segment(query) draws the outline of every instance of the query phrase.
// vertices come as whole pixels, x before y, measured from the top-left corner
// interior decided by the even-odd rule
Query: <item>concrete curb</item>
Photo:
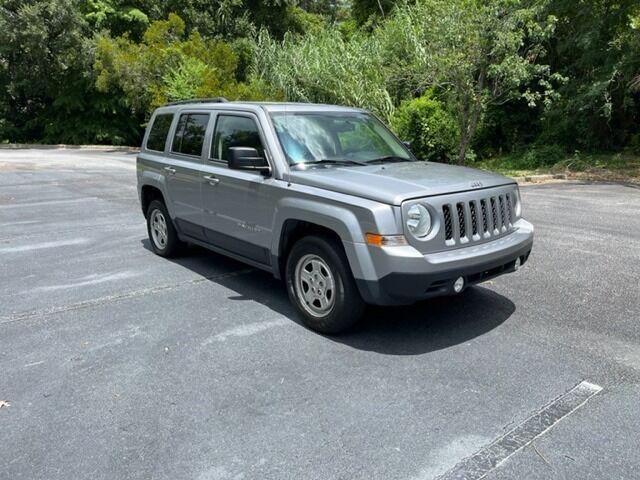
[[[542,174],[540,175],[536,175],[516,177],[511,177],[519,184],[538,183],[550,181],[555,180],[567,180],[567,174]]]
[[[123,146],[101,145],[78,145],[56,144],[17,144],[0,144],[0,150],[10,150],[31,149],[54,150],[58,149],[62,150],[66,149],[71,150],[106,151],[115,152],[139,152],[139,147]]]

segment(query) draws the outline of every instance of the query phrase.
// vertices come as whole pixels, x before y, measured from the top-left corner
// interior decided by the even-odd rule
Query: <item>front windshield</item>
[[[279,112],[271,115],[278,138],[290,164],[297,164],[330,161],[343,161],[364,162],[394,158],[398,160],[413,160],[403,144],[396,139],[383,124],[370,114],[357,112],[317,112],[291,113]]]

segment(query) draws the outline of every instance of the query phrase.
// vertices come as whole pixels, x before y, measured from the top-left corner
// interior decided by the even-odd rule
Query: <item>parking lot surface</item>
[[[520,271],[470,289],[458,297],[431,300],[408,308],[370,308],[363,322],[344,336],[326,337],[301,327],[280,283],[266,273],[195,247],[174,261],[155,256],[149,249],[144,221],[135,194],[135,154],[79,150],[0,150],[0,479],[199,479],[430,479],[434,478],[543,479],[640,479],[640,188],[616,184],[560,183],[522,187],[525,217],[537,227],[532,258]],[[572,389],[583,381],[598,388],[523,441],[522,447],[501,456],[495,452],[513,439],[509,432],[549,419],[547,406],[566,405]]]

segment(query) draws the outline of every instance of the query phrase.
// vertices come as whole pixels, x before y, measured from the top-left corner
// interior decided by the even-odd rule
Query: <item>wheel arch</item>
[[[159,200],[163,202],[166,207],[167,203],[163,193],[157,186],[146,184],[141,187],[140,199],[142,211],[144,216],[146,217],[149,206],[153,200]]]
[[[335,205],[296,199],[294,205],[279,205],[273,235],[273,243],[271,251],[274,276],[282,279],[284,275],[284,268],[289,251],[296,241],[308,235],[316,235],[327,236],[334,239],[341,245],[346,256],[352,273],[357,277],[360,271],[358,263],[353,254],[353,243],[364,243],[364,235],[360,227],[360,223],[352,211]]]

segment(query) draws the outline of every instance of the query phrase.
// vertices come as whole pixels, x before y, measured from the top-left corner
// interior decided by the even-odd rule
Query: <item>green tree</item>
[[[80,5],[85,18],[94,31],[108,30],[113,35],[120,35],[128,33],[135,38],[139,39],[144,31],[149,26],[149,18],[145,11],[150,7],[143,2],[137,2],[129,0],[84,0]]]
[[[196,31],[206,38],[221,38],[227,40],[242,37],[252,37],[259,29],[264,28],[277,38],[282,38],[286,31],[295,30],[298,26],[294,9],[296,2],[292,0],[167,0],[160,2],[153,2],[149,0],[137,0],[148,2],[148,6],[142,9],[149,17],[151,21],[163,20],[171,13],[179,14],[185,23],[185,32],[189,34]]]
[[[83,32],[85,25],[72,0],[40,1],[9,0],[4,2],[1,8],[0,23],[0,67],[5,84],[2,93],[2,117],[6,119],[4,136],[14,139],[24,140],[42,137],[44,130],[42,117],[53,99],[57,96],[60,86],[71,77],[77,76],[80,61],[78,52],[83,50]]]
[[[617,149],[623,147],[640,128],[640,92],[637,81],[640,70],[640,3],[636,0],[552,0],[546,10],[558,18],[558,28],[548,56],[549,65],[570,80],[558,90],[563,96],[544,117],[540,141],[552,143],[557,142],[574,148],[590,150]]]
[[[390,15],[395,5],[401,2],[397,0],[351,0],[351,13],[357,24],[361,26],[378,19],[384,20],[386,17]]]
[[[467,0],[422,0],[413,5],[398,6],[394,15],[376,32],[386,57],[391,84],[419,91],[434,87],[456,112],[460,131],[458,162],[463,164],[473,137],[488,105],[505,103],[517,99],[524,99],[531,108],[539,103],[548,104],[557,96],[553,84],[562,81],[562,77],[552,73],[550,67],[539,60],[545,55],[545,42],[553,35],[555,20],[552,16],[543,17],[540,5],[525,7],[517,0],[495,0],[491,2],[479,2]]]
[[[218,40],[205,39],[197,32],[186,35],[184,22],[178,15],[170,14],[168,19],[153,22],[146,31],[140,43],[133,42],[126,36],[114,38],[104,34],[97,39],[95,67],[97,75],[96,84],[99,91],[121,95],[133,112],[144,116],[154,108],[173,100],[197,97],[223,96],[232,99],[263,99],[272,93],[264,83],[250,79],[241,85],[236,79],[238,61],[233,49],[228,43]]]
[[[93,143],[107,139],[123,143],[132,138],[130,131],[131,122],[124,116],[118,100],[97,94],[93,88],[93,79],[91,73],[91,45],[87,36],[88,26],[80,12],[78,3],[73,0],[5,0],[0,8],[0,99],[0,139],[15,141],[78,142]]]

